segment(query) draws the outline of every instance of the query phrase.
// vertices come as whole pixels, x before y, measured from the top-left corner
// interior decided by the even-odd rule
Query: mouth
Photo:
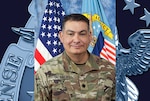
[[[82,47],[83,46],[76,45],[72,45],[72,47],[78,49]]]

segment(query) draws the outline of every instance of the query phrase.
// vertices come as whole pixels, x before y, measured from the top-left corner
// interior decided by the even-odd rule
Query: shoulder
[[[110,62],[109,61],[97,56],[93,54],[91,55],[94,61],[93,62],[94,67],[96,63],[96,65],[97,65],[100,71],[106,72],[112,74],[114,77],[115,75],[115,71],[116,73],[115,66],[115,65]]]
[[[42,65],[41,66],[37,71],[36,75],[37,73],[40,74],[44,74],[52,72],[50,73],[59,72],[63,71],[63,67],[62,54],[59,55],[54,57],[47,61]]]
[[[109,65],[113,67],[115,66],[112,64],[112,63],[105,59],[100,57],[93,54],[91,54],[91,56],[95,62],[99,65]]]
[[[109,77],[114,83],[115,81],[116,72],[115,65],[110,62],[109,61],[97,56],[92,54],[92,55],[94,62],[97,62],[94,64],[97,64],[100,71],[100,73],[99,71],[100,75],[105,75],[106,77],[106,74],[108,78]]]
[[[60,62],[62,62],[62,54],[60,54],[46,61],[41,67],[43,67],[47,65],[55,65],[59,63]]]

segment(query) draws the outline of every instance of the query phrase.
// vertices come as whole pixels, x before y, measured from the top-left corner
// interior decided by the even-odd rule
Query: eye
[[[70,32],[68,33],[66,34],[72,36],[75,34]]]
[[[80,35],[86,35],[88,33],[84,32],[81,32]]]
[[[82,33],[79,35],[86,35],[86,33]]]

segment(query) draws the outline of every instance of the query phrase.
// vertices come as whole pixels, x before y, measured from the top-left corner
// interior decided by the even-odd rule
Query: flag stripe
[[[114,61],[115,61],[115,56],[111,54],[109,54],[107,49],[104,50],[104,47],[100,53],[100,55],[105,57],[108,61],[110,59]]]
[[[40,54],[41,52],[42,56],[45,60],[46,61],[51,58],[53,57],[51,55],[45,46],[43,44],[40,39],[38,39],[37,44],[37,48],[36,48],[39,52]]]
[[[109,61],[114,65],[116,65],[116,61],[110,60]]]
[[[114,45],[105,39],[104,40],[104,45],[102,51],[100,52],[100,56],[104,58],[109,61],[115,65],[116,61],[116,50],[115,45]]]
[[[105,45],[107,53],[110,54],[112,54],[112,56],[115,56],[115,53],[112,51],[114,50],[109,47]]]
[[[40,65],[44,63],[46,61],[37,49],[35,51],[35,58],[38,62]]]
[[[34,73],[36,73],[36,72],[40,67],[40,66],[39,62],[35,59],[34,60],[34,67],[35,65],[34,69]]]
[[[111,56],[107,54],[107,51],[103,51],[105,50],[103,48],[102,51],[100,53],[100,57],[101,57],[109,61],[115,65],[116,60],[115,56]]]
[[[106,47],[106,51],[108,55],[115,56],[115,53],[113,52],[114,50],[107,48],[107,45]]]
[[[107,47],[108,45],[112,50],[116,50],[116,49],[115,45],[110,42],[109,41],[105,39],[104,41]]]
[[[100,57],[104,58],[104,59],[108,60],[108,57],[104,49],[104,47],[100,53]]]

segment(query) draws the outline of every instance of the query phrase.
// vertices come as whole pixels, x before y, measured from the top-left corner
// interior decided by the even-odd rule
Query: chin
[[[77,52],[72,52],[73,54],[78,55],[84,53],[83,51],[75,51]]]

